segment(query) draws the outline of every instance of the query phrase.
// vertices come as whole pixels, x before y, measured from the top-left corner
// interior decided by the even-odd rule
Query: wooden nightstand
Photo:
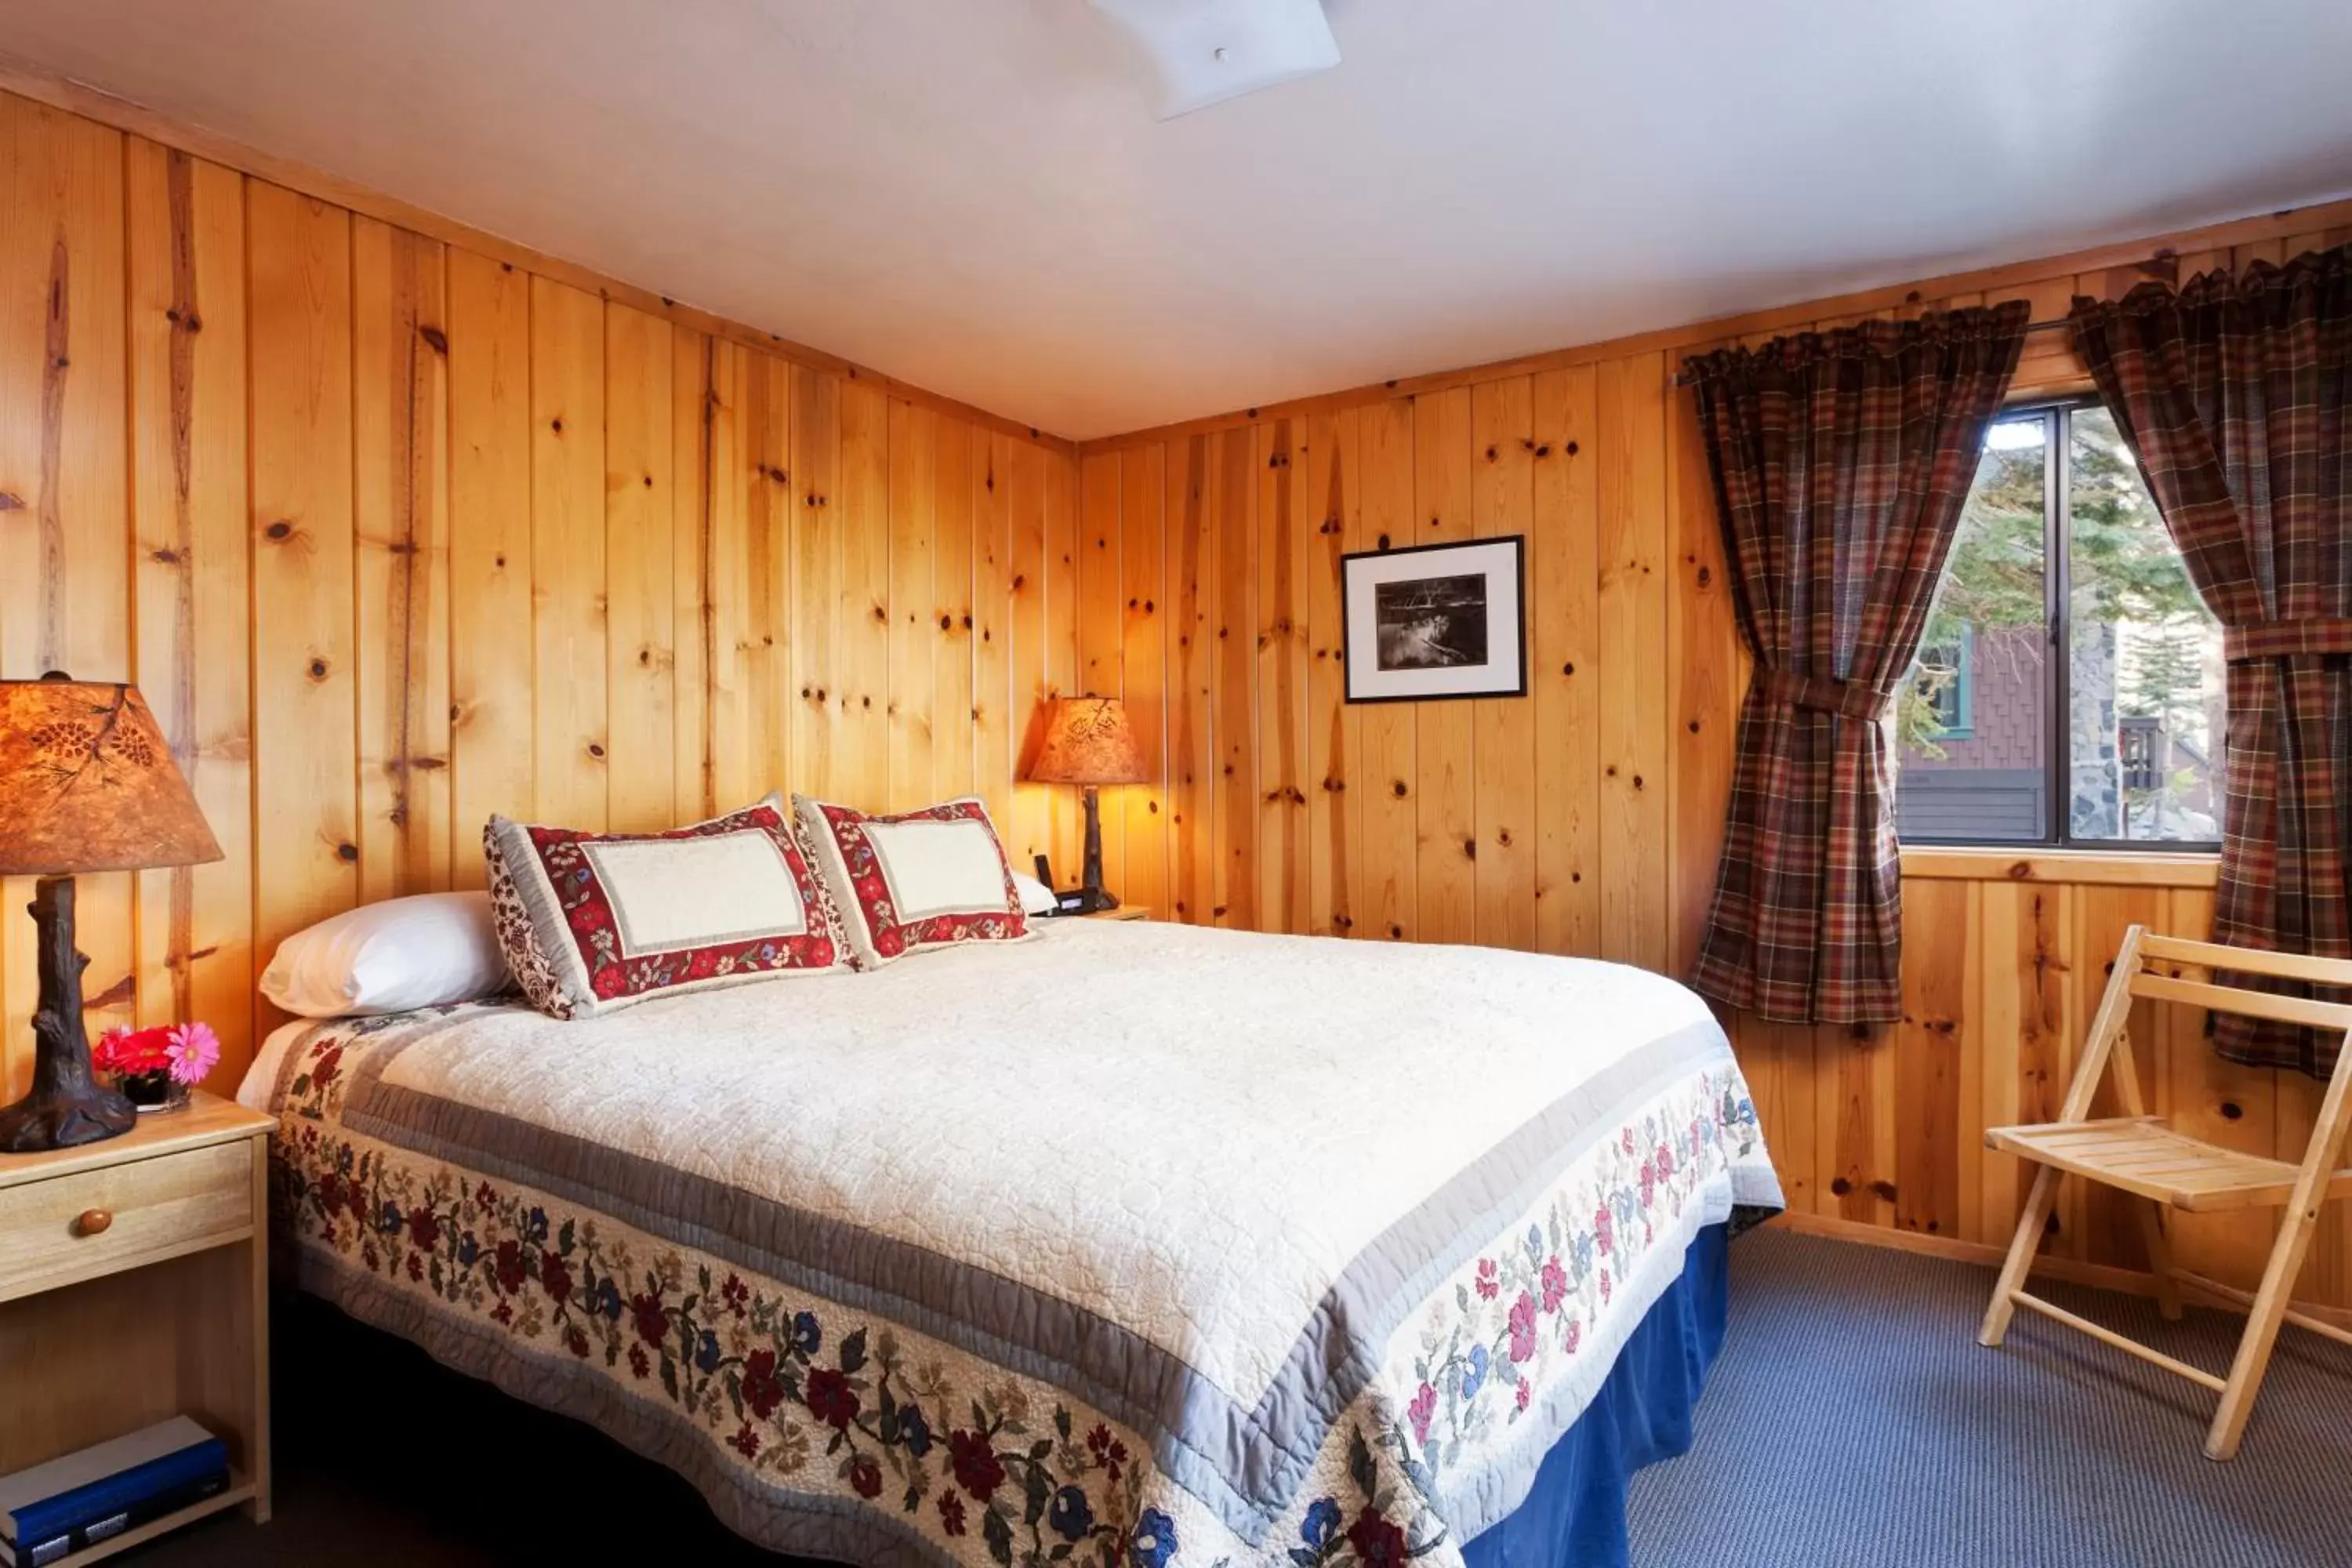
[[[76,1564],[111,1554],[206,1514],[240,1503],[257,1523],[270,1515],[265,1173],[271,1119],[199,1090],[184,1110],[142,1117],[132,1131],[101,1142],[35,1154],[0,1156],[0,1473],[7,1473],[184,1413],[225,1440],[232,1468],[229,1490],[71,1556]]]
[[[1110,910],[1092,912],[1080,918],[1107,921],[1148,921],[1151,915],[1150,908],[1144,906],[1123,905]]]

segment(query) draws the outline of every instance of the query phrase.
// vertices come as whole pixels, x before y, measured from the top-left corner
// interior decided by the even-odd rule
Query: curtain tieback
[[[2311,617],[2224,627],[2225,659],[2234,664],[2301,655],[2352,655],[2352,617]]]
[[[1762,689],[1767,698],[1800,710],[1825,712],[1864,721],[1876,721],[1892,699],[1892,693],[1883,693],[1858,682],[1826,677],[1814,677],[1771,668],[1759,672]]]

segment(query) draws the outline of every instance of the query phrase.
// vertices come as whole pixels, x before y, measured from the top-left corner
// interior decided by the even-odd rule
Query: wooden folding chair
[[[2217,1461],[2234,1458],[2283,1320],[2350,1345],[2352,1332],[2291,1309],[2288,1303],[2323,1203],[2352,1193],[2352,1169],[2336,1168],[2352,1088],[2352,1007],[2160,975],[2145,968],[2153,963],[2352,986],[2352,962],[2259,952],[2155,935],[2136,924],[2128,929],[2058,1121],[1987,1130],[1986,1144],[2036,1163],[2038,1168],[1979,1334],[1981,1344],[2000,1346],[2017,1306],[2023,1306],[2215,1392],[2221,1397],[2204,1449]],[[2192,1139],[2147,1113],[2126,1027],[2134,999],[2180,1005],[2345,1031],[2347,1037],[2300,1163],[2256,1156]],[[2022,1288],[2043,1236],[2061,1177],[2067,1173],[2135,1194],[2163,1316],[2179,1318],[2180,1284],[2250,1310],[2248,1321],[2226,1380],[2074,1315]],[[2167,1237],[2167,1208],[2199,1213],[2283,1206],[2286,1210],[2258,1291],[2251,1294],[2175,1268]],[[2088,1118],[2103,1074],[2112,1061],[2122,1117]]]

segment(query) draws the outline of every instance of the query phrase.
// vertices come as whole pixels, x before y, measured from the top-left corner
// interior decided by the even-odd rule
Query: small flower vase
[[[166,1112],[184,1109],[189,1102],[189,1087],[173,1079],[168,1070],[159,1069],[152,1072],[117,1074],[117,1087],[141,1114]]]

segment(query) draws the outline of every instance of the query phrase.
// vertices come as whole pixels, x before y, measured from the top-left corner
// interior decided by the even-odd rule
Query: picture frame
[[[1525,535],[1509,536],[1346,554],[1341,557],[1345,700],[1351,703],[1525,696],[1528,690],[1526,647]]]

